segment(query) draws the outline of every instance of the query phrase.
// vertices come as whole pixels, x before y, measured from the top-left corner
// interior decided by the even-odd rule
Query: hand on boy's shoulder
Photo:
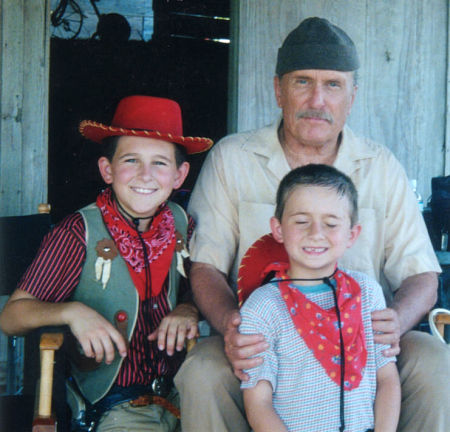
[[[186,339],[190,340],[198,336],[198,310],[193,304],[187,303],[183,303],[176,306],[174,310],[164,317],[157,329],[148,336],[149,341],[157,341],[159,350],[166,350],[168,355],[173,355],[175,351],[181,351],[184,347]]]
[[[372,320],[372,324],[374,335],[374,342],[382,344],[391,345],[391,348],[383,351],[383,355],[387,357],[399,355],[400,351],[400,324],[397,312],[391,308],[381,309],[371,313]]]
[[[263,360],[261,357],[252,357],[263,352],[269,347],[262,334],[246,335],[240,334],[238,330],[241,322],[240,312],[236,310],[229,314],[227,321],[225,334],[224,335],[225,353],[232,366],[235,375],[242,381],[247,381],[249,378],[247,374],[243,372],[246,369],[250,369],[261,364]]]

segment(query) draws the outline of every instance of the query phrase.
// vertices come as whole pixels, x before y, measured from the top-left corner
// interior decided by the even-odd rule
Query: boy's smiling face
[[[111,161],[105,157],[101,157],[98,163],[100,172],[105,183],[111,184],[117,199],[124,210],[134,217],[141,218],[153,216],[160,205],[168,199],[173,189],[179,188],[185,180],[189,170],[189,164],[185,161],[177,168],[175,156],[175,145],[165,141],[152,138],[121,136],[118,142],[116,150]]]
[[[305,186],[301,185],[292,190],[287,198],[281,221],[275,218],[271,219],[272,234],[278,242],[283,243],[289,256],[289,275],[293,278],[307,278],[311,279],[326,277],[333,273],[337,261],[344,253],[347,248],[351,247],[356,240],[361,230],[360,225],[351,226],[350,213],[350,204],[347,197],[339,196],[337,192],[330,188],[318,186]]]

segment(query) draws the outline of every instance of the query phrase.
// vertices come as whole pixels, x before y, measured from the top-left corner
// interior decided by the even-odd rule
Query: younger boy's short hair
[[[281,221],[287,199],[292,191],[299,186],[316,186],[325,187],[335,191],[340,196],[347,197],[350,204],[350,214],[351,226],[356,225],[358,218],[358,197],[356,187],[350,178],[346,175],[332,166],[321,164],[311,164],[296,168],[289,172],[281,181],[277,191],[276,202],[275,217]]]
[[[104,156],[111,162],[115,153],[120,136],[111,136],[103,139],[102,142],[102,155]],[[174,145],[175,153],[175,159],[177,168],[179,168],[183,162],[187,161],[187,152],[185,147],[175,143],[171,143]]]

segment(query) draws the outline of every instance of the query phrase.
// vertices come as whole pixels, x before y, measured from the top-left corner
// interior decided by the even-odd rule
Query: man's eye
[[[331,224],[329,223],[325,225],[329,228],[336,228],[337,226],[337,224]]]
[[[338,82],[333,81],[329,83],[329,86],[333,88],[339,88],[341,86],[339,82]]]

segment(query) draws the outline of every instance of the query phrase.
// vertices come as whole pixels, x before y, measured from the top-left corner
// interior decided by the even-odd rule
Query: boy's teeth
[[[141,188],[134,188],[135,191],[141,193],[150,193],[152,190],[153,189]]]
[[[309,252],[321,252],[325,251],[325,248],[324,247],[318,248],[309,247],[305,247],[305,250]]]

